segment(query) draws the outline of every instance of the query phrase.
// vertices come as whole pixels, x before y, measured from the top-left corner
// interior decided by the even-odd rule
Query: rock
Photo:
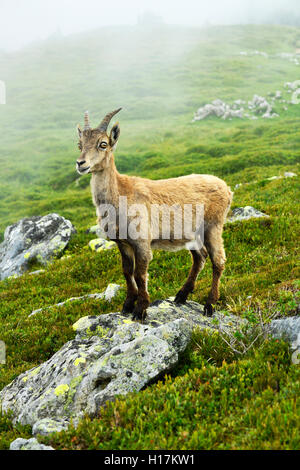
[[[248,106],[254,113],[258,115],[262,115],[263,118],[270,118],[275,117],[276,113],[272,113],[273,109],[271,104],[263,97],[255,94],[252,99],[252,100],[248,102]]]
[[[33,271],[28,274],[30,275],[37,275],[45,272],[45,271],[44,269],[40,269],[40,270]]]
[[[294,177],[298,176],[297,175],[296,173],[290,172],[285,172],[284,175],[285,178]],[[280,175],[278,176],[274,176],[266,178],[266,180],[272,181],[275,180],[283,178],[284,177]]]
[[[227,223],[231,223],[234,222],[248,219],[252,218],[269,217],[267,214],[265,214],[250,206],[244,206],[246,207],[241,207],[233,209],[232,212],[232,216],[227,219]]]
[[[29,269],[31,262],[36,261],[45,265],[64,250],[75,230],[70,221],[54,213],[43,217],[37,216],[22,219],[17,223],[6,228],[4,235],[4,241],[0,245],[0,281],[10,276],[19,276]]]
[[[111,283],[112,284],[109,284],[103,294],[103,298],[108,301],[111,302],[111,301],[117,294],[121,287],[120,285]]]
[[[202,120],[210,116],[215,116],[220,117],[226,120],[227,119],[237,118],[257,119],[259,115],[263,118],[274,118],[279,116],[277,113],[273,112],[272,104],[269,103],[266,98],[255,94],[250,102],[248,100],[248,109],[254,114],[245,113],[243,105],[247,103],[240,99],[234,101],[233,105],[229,105],[218,99],[209,104],[207,104],[199,108],[195,114],[193,121]],[[269,92],[269,96],[274,95],[271,99],[273,104],[277,98],[277,100],[281,100],[282,96],[281,92],[278,90],[274,94]]]
[[[243,118],[243,113],[244,111],[242,107],[238,109],[238,102],[240,106],[242,104],[242,100],[236,100],[232,107],[225,103],[219,99],[215,99],[211,104],[207,104],[202,107],[198,109],[194,117],[194,121],[202,120],[210,116],[214,116],[221,117],[224,119],[231,119],[235,117],[238,118]]]
[[[15,440],[10,444],[10,449],[8,450],[54,450],[54,448],[50,446],[47,446],[38,442],[36,438],[27,439],[19,438]]]
[[[5,341],[0,340],[0,365],[6,364],[6,346],[4,342]]]
[[[217,312],[211,317],[203,316],[203,306],[191,301],[179,306],[171,299],[153,302],[148,309],[144,323],[133,322],[128,316],[118,313],[103,314],[98,316],[87,316],[79,319],[73,326],[77,337],[67,343],[46,362],[20,375],[0,392],[1,407],[4,412],[11,410],[14,423],[28,424],[32,425],[34,434],[48,434],[57,430],[67,429],[70,419],[76,426],[79,419],[85,414],[95,416],[102,405],[118,396],[141,389],[170,370],[178,361],[179,354],[183,352],[190,340],[192,331],[196,327],[206,330],[212,334],[218,331],[231,333],[248,324],[247,320],[234,315]],[[300,317],[291,317],[272,321],[268,326],[268,332],[275,337],[283,337],[292,343],[294,358],[297,362],[300,346],[299,334],[300,330]],[[20,439],[11,444],[11,448],[34,448],[38,444],[36,440],[24,440]]]
[[[256,50],[254,51],[245,52],[247,51],[241,51],[239,54],[243,56],[253,56],[258,55],[262,56],[266,58],[270,57],[269,56],[266,52]]]
[[[244,185],[246,185],[258,183],[258,181],[254,181],[250,182],[242,183],[237,183],[234,187],[235,190],[238,189]],[[285,178],[294,177],[298,176],[297,175],[296,173],[290,172],[285,172],[284,175]],[[284,177],[280,175],[278,176],[274,176],[266,178],[267,181],[271,181],[283,178]]]
[[[89,247],[94,251],[99,252],[112,249],[116,247],[116,243],[115,242],[100,238],[96,238],[98,239],[94,239],[89,242]]]
[[[266,180],[271,181],[276,180],[282,178],[281,176],[274,176],[266,178]]]
[[[292,352],[292,362],[296,364],[300,363],[300,316],[295,316],[293,317],[288,317],[280,319],[276,319],[272,321],[269,327],[269,331],[273,337],[286,339],[290,343]]]
[[[70,302],[88,299],[89,298],[100,299],[104,299],[110,302],[117,294],[117,293],[121,288],[121,286],[113,283],[108,285],[105,291],[101,293],[89,294],[83,296],[70,298],[65,301],[49,306],[35,310],[28,316],[28,318],[33,316],[40,312],[56,307],[60,307]]]
[[[284,87],[291,91],[294,91],[298,89],[299,87],[300,89],[300,80],[297,80],[293,82],[286,82],[284,83]]]
[[[279,53],[274,56],[277,57],[288,60],[294,64],[297,65],[299,65],[299,62],[297,53],[293,54],[294,53]]]
[[[235,105],[240,107],[241,106],[246,104],[247,103],[243,100],[239,99],[237,100],[235,100],[234,103]]]
[[[211,317],[203,316],[203,306],[191,301],[183,305],[177,305],[171,300],[154,302],[147,310],[147,317],[143,324],[131,320],[128,316],[118,313],[104,314],[97,316],[83,317],[74,324],[76,338],[67,343],[46,362],[20,375],[0,392],[0,400],[3,411],[12,410],[14,422],[35,425],[35,429],[40,429],[40,420],[49,419],[67,422],[72,418],[75,422],[86,413],[92,417],[107,400],[114,400],[116,396],[139,390],[171,369],[178,362],[178,356],[186,347],[191,337],[192,329],[196,326],[214,332],[220,328],[224,331],[235,329],[245,321],[236,316],[216,313]]]
[[[298,105],[300,102],[300,87],[298,88],[294,91],[292,95],[291,104],[296,105]]]
[[[69,423],[63,420],[64,419],[59,420],[57,419],[55,420],[47,418],[45,418],[35,422],[32,429],[32,434],[34,435],[38,435],[38,434],[46,436],[50,434],[55,432],[59,432],[68,428]]]
[[[91,227],[85,232],[88,233],[94,233],[96,234],[98,238],[106,239],[107,238],[105,232],[101,229],[99,225],[95,225]]]

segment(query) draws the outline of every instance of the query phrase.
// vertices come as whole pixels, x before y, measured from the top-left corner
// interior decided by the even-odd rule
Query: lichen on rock
[[[18,222],[6,228],[4,235],[4,241],[0,245],[0,281],[11,276],[19,276],[29,269],[31,262],[38,262],[45,265],[64,250],[75,230],[71,222],[55,213],[42,216],[37,216],[22,219]]]
[[[227,219],[226,223],[230,223],[243,220],[247,220],[253,218],[269,217],[269,215],[265,214],[262,212],[256,209],[251,206],[246,206],[244,207],[239,207],[232,210],[232,212],[231,216]]]
[[[54,450],[54,448],[50,446],[47,446],[38,442],[36,438],[27,439],[19,438],[15,440],[10,444],[10,449],[8,450],[18,450],[16,451],[23,450]]]
[[[0,399],[3,411],[11,409],[15,422],[34,425],[42,420],[48,419],[69,422],[72,418],[75,422],[86,413],[93,416],[107,400],[113,400],[117,396],[140,390],[150,382],[169,370],[177,363],[179,355],[186,347],[190,339],[192,331],[195,326],[215,331],[220,327],[225,330],[237,327],[242,321],[238,317],[217,313],[211,318],[203,316],[203,306],[191,301],[183,305],[176,305],[172,299],[154,302],[148,309],[147,317],[143,324],[132,321],[130,317],[117,313],[104,314],[97,316],[90,316],[79,319],[73,326],[76,337],[67,343],[46,362],[20,375],[0,392]]]

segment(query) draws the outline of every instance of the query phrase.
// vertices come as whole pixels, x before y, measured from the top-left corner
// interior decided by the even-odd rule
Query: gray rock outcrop
[[[255,113],[256,115],[260,115],[264,118],[269,118],[278,117],[278,114],[273,112],[273,108],[271,104],[267,101],[267,99],[261,96],[255,94],[252,99],[252,100],[248,102],[248,109]]]
[[[121,288],[121,286],[117,284],[113,283],[109,284],[104,292],[91,294],[87,294],[83,296],[75,297],[70,298],[62,302],[42,308],[37,309],[31,312],[28,317],[31,317],[43,311],[51,309],[55,307],[61,307],[70,302],[77,301],[83,301],[90,298],[95,299],[104,299],[107,301],[111,302],[112,299],[116,296],[118,292]]]
[[[256,209],[251,206],[244,206],[246,207],[241,207],[233,209],[232,211],[232,215],[228,218],[226,222],[230,223],[238,221],[245,220],[252,218],[270,217],[268,215],[263,213]]]
[[[293,172],[284,172],[284,175],[275,175],[271,177],[266,178],[267,181],[271,181],[283,178],[290,178],[297,177],[297,174]],[[249,185],[252,184],[256,184],[259,182],[255,180],[254,181],[243,183],[239,183],[235,185],[234,189],[237,189],[243,186]]]
[[[300,316],[292,316],[294,317],[289,317],[278,319],[272,321],[269,327],[269,331],[272,336],[276,338],[281,338],[286,340],[290,343],[292,354],[292,362],[296,364],[300,364]]]
[[[108,240],[104,238],[98,238],[96,239],[90,240],[89,245],[89,246],[92,251],[101,252],[103,251],[112,249],[117,247],[116,243],[113,241]]]
[[[243,112],[244,110],[242,106],[243,100],[237,100],[232,107],[219,99],[217,99],[210,103],[205,105],[199,108],[195,114],[193,120],[196,121],[202,120],[210,116],[214,116],[221,117],[226,120],[226,119],[239,118],[243,118]]]
[[[10,444],[10,449],[8,450],[18,450],[16,451],[23,450],[54,450],[54,448],[50,446],[47,446],[38,442],[36,438],[27,439],[19,438],[15,440]]]
[[[271,118],[278,117],[277,113],[273,112],[273,105],[268,102],[266,98],[255,94],[252,99],[247,105],[245,101],[239,99],[234,101],[232,105],[226,103],[219,99],[215,100],[211,103],[206,104],[198,109],[195,114],[193,121],[197,121],[205,119],[210,116],[215,116],[225,120],[227,119],[238,118],[257,119],[259,115],[263,118]],[[278,100],[282,98],[280,90],[274,96],[273,101]],[[247,107],[248,113],[245,112],[245,104]]]
[[[99,225],[93,225],[95,226],[91,226],[88,230],[87,228],[86,233],[91,234],[96,234],[98,238],[105,239],[107,238],[106,234],[101,228]]]
[[[46,436],[54,432],[59,432],[68,428],[69,423],[63,419],[55,419],[45,418],[35,422],[32,429],[32,433],[34,436],[37,435],[42,435]]]
[[[61,253],[65,248],[75,230],[71,222],[57,214],[53,213],[42,217],[38,216],[22,219],[18,222],[6,228],[4,235],[4,241],[0,245],[0,281],[11,276],[19,276],[29,269],[31,263],[36,261],[45,265],[54,257]]]
[[[244,321],[235,316],[216,313],[210,318],[203,316],[203,306],[191,301],[179,306],[170,300],[156,302],[148,308],[146,321],[142,324],[131,321],[129,317],[118,313],[105,314],[98,316],[83,317],[74,324],[76,335],[75,339],[67,343],[46,362],[22,374],[0,392],[0,400],[3,411],[11,410],[15,421],[25,424],[34,425],[35,431],[49,427],[45,419],[52,420],[49,425],[55,427],[53,420],[64,425],[72,418],[75,422],[85,413],[93,416],[107,400],[112,400],[118,395],[124,395],[132,391],[138,391],[150,382],[169,370],[177,363],[179,354],[185,349],[190,339],[192,329],[196,326],[215,332],[220,327],[224,331],[235,329]]]
[[[178,361],[179,354],[183,352],[190,340],[192,330],[196,327],[212,332],[231,333],[249,325],[246,320],[233,315],[217,312],[211,317],[203,316],[203,306],[189,300],[185,305],[175,305],[173,298],[163,301],[156,301],[147,309],[147,317],[144,323],[133,322],[129,317],[118,313],[105,314],[80,318],[73,326],[76,333],[76,338],[67,343],[46,362],[20,375],[0,392],[0,402],[3,411],[11,410],[15,422],[33,425],[33,435],[47,435],[67,428],[71,420],[75,425],[84,414],[94,416],[105,402],[114,400],[116,396],[139,390],[171,369]],[[265,332],[277,338],[282,337],[290,342],[293,353],[292,359],[293,363],[299,363],[300,347],[300,316],[274,320],[266,326]],[[29,448],[36,449],[37,441],[19,439],[10,444],[13,449]]]

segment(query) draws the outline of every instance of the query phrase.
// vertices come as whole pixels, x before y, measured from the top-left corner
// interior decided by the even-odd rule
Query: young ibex
[[[78,174],[91,173],[91,189],[94,204],[101,224],[101,208],[103,204],[112,206],[118,214],[114,236],[110,236],[117,244],[122,257],[122,266],[127,285],[127,296],[123,306],[123,312],[132,312],[134,319],[143,319],[149,304],[149,295],[147,289],[147,270],[152,257],[152,249],[161,249],[172,251],[189,248],[193,259],[193,264],[186,281],[175,297],[175,303],[184,303],[193,289],[199,272],[204,266],[207,255],[209,255],[213,266],[212,286],[204,310],[206,315],[213,314],[213,306],[219,298],[219,286],[220,278],[225,266],[225,255],[222,236],[223,225],[232,200],[232,192],[224,181],[211,175],[191,175],[156,181],[138,177],[119,174],[116,168],[113,155],[120,133],[119,125],[115,124],[108,135],[107,129],[112,118],[121,108],[106,115],[98,127],[91,129],[88,113],[85,113],[85,125],[83,130],[78,126],[80,156],[76,163]],[[174,214],[174,223],[167,238],[162,236],[163,227],[160,221],[155,228],[157,233],[153,235],[153,227],[148,224],[146,228],[147,237],[139,238],[121,235],[120,220],[122,216],[120,209],[120,196],[126,196],[128,207],[138,204],[144,206],[149,217],[152,205],[184,208],[188,204],[193,206],[192,213],[194,230],[192,236],[175,236],[176,223]],[[195,206],[203,206],[203,245],[191,245],[191,240],[195,240]],[[128,217],[128,224],[133,219]]]

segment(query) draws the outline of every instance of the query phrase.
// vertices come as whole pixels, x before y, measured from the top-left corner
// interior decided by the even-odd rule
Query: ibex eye
[[[107,143],[103,141],[104,142],[100,142],[98,145],[99,148],[105,149],[107,147]]]
[[[82,143],[80,142],[79,141],[78,146],[79,150],[82,150]]]

